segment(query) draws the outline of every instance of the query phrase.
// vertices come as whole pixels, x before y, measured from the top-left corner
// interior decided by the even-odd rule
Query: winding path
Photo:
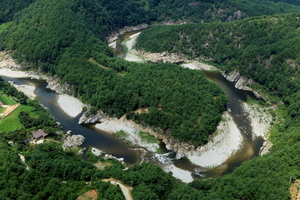
[[[119,181],[115,179],[111,178],[109,179],[104,179],[101,181],[108,182],[109,182],[114,185],[119,185],[123,193],[123,196],[124,194],[126,200],[133,200],[133,199],[131,195],[131,191],[130,193],[131,188],[129,186],[125,185]]]

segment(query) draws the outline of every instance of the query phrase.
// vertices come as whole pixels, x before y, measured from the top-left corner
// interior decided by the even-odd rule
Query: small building
[[[32,131],[32,138],[35,139],[39,139],[44,138],[48,136],[48,134],[46,133],[41,129],[37,131]]]

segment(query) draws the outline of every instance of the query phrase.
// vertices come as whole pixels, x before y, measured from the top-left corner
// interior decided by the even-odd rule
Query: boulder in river
[[[81,146],[84,142],[85,139],[84,136],[80,135],[73,135],[71,136],[67,136],[65,140],[64,139],[64,144],[62,146],[63,150],[64,150],[70,147],[77,146]]]
[[[83,114],[80,118],[78,124],[92,124],[98,122],[100,122],[103,117],[103,113],[100,111],[99,110],[97,114],[90,114],[87,112],[83,113]]]

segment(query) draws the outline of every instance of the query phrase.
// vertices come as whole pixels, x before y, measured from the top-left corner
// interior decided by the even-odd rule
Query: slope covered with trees
[[[181,1],[147,1],[61,0],[38,0],[34,1],[2,1],[0,9],[1,23],[12,21],[1,25],[0,46],[2,50],[13,50],[15,58],[21,63],[26,63],[35,69],[39,69],[51,75],[57,75],[61,80],[74,86],[73,94],[94,106],[94,110],[101,109],[112,115],[120,116],[128,112],[130,117],[140,122],[158,126],[184,141],[191,141],[199,145],[206,141],[207,134],[214,130],[227,101],[223,94],[214,84],[207,82],[200,72],[194,72],[171,64],[147,65],[131,63],[114,58],[105,40],[105,36],[112,31],[125,25],[132,25],[170,20],[184,20],[198,22],[222,22],[252,16],[267,14],[274,14],[300,11],[298,6],[276,1]],[[300,177],[299,162],[299,100],[297,68],[297,41],[298,15],[284,15],[272,17],[260,17],[227,24],[197,24],[166,28],[161,26],[154,29],[161,37],[166,38],[163,33],[174,39],[168,49],[164,49],[168,43],[156,44],[162,50],[183,53],[191,57],[204,56],[211,59],[223,69],[232,70],[238,68],[242,73],[269,87],[272,93],[282,97],[289,109],[286,123],[277,127],[272,154],[256,158],[246,162],[232,173],[216,179],[200,180],[187,185],[180,184],[169,174],[164,172],[158,167],[145,163],[124,171],[122,166],[115,165],[103,171],[96,171],[91,164],[82,161],[71,153],[64,152],[55,144],[45,144],[31,148],[25,156],[31,169],[27,171],[12,148],[0,143],[1,171],[0,194],[1,198],[20,199],[74,199],[89,189],[85,182],[93,181],[92,188],[97,188],[101,191],[105,188],[119,197],[119,190],[101,184],[99,179],[112,177],[134,186],[133,194],[135,199],[289,199],[288,189],[290,177],[294,180]],[[192,27],[186,35],[201,32],[204,39],[200,44],[198,53],[189,38],[179,32],[183,26],[182,32]],[[24,113],[19,116],[24,119],[24,126],[39,126],[41,122],[37,122]],[[141,107],[149,108],[149,113],[135,115],[133,111]],[[9,134],[1,134],[1,140],[9,140]],[[181,47],[174,42],[182,37]],[[150,29],[147,34],[155,41]],[[295,51],[286,51],[291,46]],[[242,15],[234,17],[240,11]],[[294,72],[295,77],[289,77]]]
[[[104,40],[105,33],[109,31],[108,15],[103,8],[94,2],[66,1],[49,1],[46,5],[45,1],[37,1],[20,12],[11,26],[1,33],[3,41],[2,48],[15,50],[14,56],[20,62],[26,61],[34,68],[39,68],[51,75],[57,75],[62,81],[74,86],[72,93],[93,106],[94,111],[100,109],[111,115],[120,117],[126,113],[132,112],[130,116],[140,123],[145,123],[159,128],[182,141],[190,142],[196,145],[206,143],[208,137],[215,129],[221,118],[221,114],[226,108],[227,99],[222,91],[214,84],[208,81],[201,72],[187,70],[171,64],[161,64],[157,65],[151,64],[146,65],[127,62],[113,57],[111,51]],[[149,112],[136,117],[133,111],[140,108],[149,108]]]
[[[300,23],[298,15],[279,15],[268,17],[259,17],[242,20],[237,22],[213,24],[190,24],[179,26],[157,26],[143,32],[138,39],[137,46],[151,52],[156,52],[167,51],[185,55],[190,58],[195,59],[201,58],[210,61],[218,66],[223,70],[232,71],[236,69],[240,71],[242,75],[253,79],[257,82],[268,87],[273,92],[280,96],[284,95],[286,96],[295,93],[299,88],[299,76],[298,67],[300,46],[298,45],[300,37],[299,31]]]

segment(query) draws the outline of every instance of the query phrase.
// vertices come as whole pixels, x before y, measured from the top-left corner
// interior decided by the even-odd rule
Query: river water
[[[244,139],[244,142],[242,148],[228,159],[224,164],[216,168],[200,173],[199,167],[184,159],[178,160],[174,160],[176,153],[171,153],[169,156],[177,167],[191,171],[194,178],[212,177],[216,177],[231,172],[243,162],[252,158],[252,157],[257,156],[262,145],[264,141],[263,137],[258,137],[253,140],[252,135],[252,130],[249,119],[247,115],[244,111],[242,107],[242,102],[247,101],[247,98],[252,98],[257,99],[253,93],[248,91],[239,90],[235,88],[234,84],[226,80],[220,73],[210,72],[204,71],[204,73],[208,79],[214,82],[221,87],[229,99],[228,107],[231,111],[231,115],[234,121],[238,127]],[[120,58],[124,58],[126,54],[122,45],[122,41],[126,40],[132,35],[137,33],[141,31],[134,31],[119,36],[118,40],[116,42],[116,47],[114,50],[115,55]],[[164,152],[168,152],[163,146]]]
[[[157,164],[157,159],[154,159],[153,154],[143,154],[142,151],[134,148],[117,139],[112,135],[108,133],[95,129],[94,125],[79,125],[78,120],[81,114],[74,118],[70,117],[63,112],[56,102],[57,102],[58,94],[51,90],[46,88],[47,84],[45,81],[32,79],[20,79],[5,77],[2,78],[8,81],[13,81],[17,84],[22,85],[28,85],[32,84],[36,86],[35,94],[40,97],[41,104],[48,108],[50,113],[55,119],[61,123],[64,131],[72,130],[72,134],[82,134],[85,138],[84,148],[94,147],[120,158],[123,157],[126,163],[131,164],[139,163],[142,159],[143,155],[147,157],[147,161]],[[175,166],[191,172],[194,178],[199,178],[216,177],[231,172],[234,168],[239,166],[243,161],[251,159],[253,156],[257,156],[261,147],[263,142],[263,138],[252,139],[252,132],[249,120],[248,119],[241,106],[241,101],[245,101],[249,98],[255,98],[252,93],[235,89],[234,84],[226,80],[220,73],[204,72],[207,78],[218,84],[224,91],[230,100],[228,106],[232,110],[231,114],[234,120],[241,132],[244,138],[244,142],[243,147],[220,167],[200,173],[199,170],[199,166],[194,165],[189,161],[185,159],[175,160],[175,153],[166,150],[163,144],[161,146],[161,151],[168,154],[168,160],[173,162]],[[116,46],[118,49],[114,52],[119,53],[119,57],[124,57],[125,54],[121,42],[136,32],[131,33],[120,36]]]

